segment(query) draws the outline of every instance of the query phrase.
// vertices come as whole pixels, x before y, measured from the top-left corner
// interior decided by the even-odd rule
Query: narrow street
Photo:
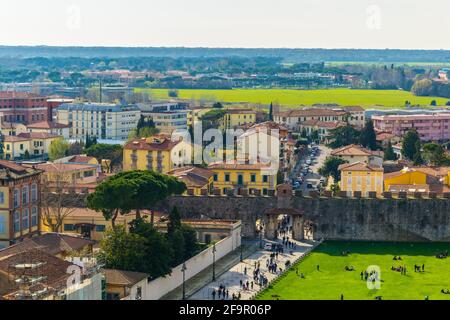
[[[318,150],[316,156],[311,156],[311,149],[310,147],[306,155],[299,160],[291,174],[290,181],[296,181],[302,174],[302,169],[304,172],[303,180],[298,189],[305,193],[312,190],[312,188],[308,188],[308,184],[311,184],[312,187],[317,187],[320,183],[320,179],[323,178],[318,172],[319,169],[323,164],[325,160],[331,153],[331,149],[323,145],[318,145]],[[310,159],[311,163],[308,167],[308,173],[305,169],[306,162]]]

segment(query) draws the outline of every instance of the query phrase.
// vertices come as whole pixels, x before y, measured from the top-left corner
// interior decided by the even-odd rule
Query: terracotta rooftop
[[[359,162],[355,162],[357,163],[344,164],[340,165],[338,169],[338,170],[343,171],[366,171],[383,172],[383,168],[381,167],[379,167],[371,166],[365,163]]]
[[[46,233],[35,237],[25,239],[21,242],[1,250],[0,251],[0,259],[3,257],[12,255],[32,249],[38,249],[52,255],[57,255],[65,252],[74,251],[78,251],[89,245],[96,243],[91,240],[66,234],[50,233]]]
[[[33,132],[29,133],[21,133],[16,136],[18,137],[32,139],[48,139],[61,137],[62,136],[47,133],[45,132]]]
[[[0,260],[0,276],[9,280],[9,287],[0,287],[0,295],[3,296],[10,295],[11,299],[17,299],[12,295],[19,290],[18,285],[13,281],[15,277],[23,275],[35,276],[37,275],[46,277],[43,280],[39,281],[29,288],[32,293],[45,288],[58,291],[66,287],[68,277],[70,276],[67,272],[68,269],[72,264],[44,251],[36,249],[28,249],[28,250],[1,257]],[[37,264],[40,263],[45,263],[37,269],[18,270],[13,267],[22,264]]]
[[[226,109],[226,114],[253,114],[257,112],[251,109]]]
[[[374,151],[370,150],[358,145],[353,144],[351,145],[346,146],[333,150],[331,153],[332,156],[374,156],[383,157],[384,154],[383,151]]]
[[[303,126],[316,126],[320,128],[326,128],[333,129],[345,125],[345,123],[340,121],[328,121],[310,120],[306,120],[308,121],[304,121],[300,124]]]
[[[210,178],[215,174],[211,170],[190,166],[192,167],[184,167],[176,169],[168,173],[168,174],[173,176],[184,182],[188,188],[191,187],[199,187],[201,188],[208,184]]]
[[[30,139],[31,138],[20,136],[4,136],[4,142],[20,142],[29,141]]]
[[[275,115],[278,115],[276,116],[289,117],[303,117],[324,116],[341,116],[346,114],[347,112],[343,110],[337,110],[326,108],[306,108],[302,109],[295,109],[286,111],[282,111]]]
[[[149,277],[149,275],[145,273],[129,271],[118,270],[114,269],[104,269],[105,276],[107,284],[111,284],[125,286],[132,286]]]
[[[89,163],[90,161],[96,159],[93,157],[82,155],[74,155],[68,162],[85,163]]]
[[[43,164],[39,164],[35,165],[36,168],[42,170],[46,172],[65,172],[83,170],[94,169],[98,168],[94,165],[87,164],[69,163],[45,163]]]
[[[26,167],[7,160],[0,160],[0,179],[8,179],[13,178],[11,179],[19,178],[23,177],[27,175],[33,175],[41,173],[41,171],[31,167]]]
[[[173,149],[176,145],[180,143],[180,141],[172,141],[169,139],[163,138],[158,142],[150,142],[146,140],[148,139],[143,138],[139,139],[133,140],[127,143],[124,147],[124,149],[133,150],[137,150],[160,151],[168,151]]]
[[[54,129],[63,128],[67,128],[70,126],[61,123],[57,123],[49,121],[42,121],[44,122],[40,122],[27,125],[27,128],[38,129]]]

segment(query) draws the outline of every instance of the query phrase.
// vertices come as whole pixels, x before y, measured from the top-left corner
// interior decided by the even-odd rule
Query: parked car
[[[308,189],[312,189],[313,187],[314,186],[310,183],[308,183],[307,186]]]
[[[264,246],[264,250],[272,250],[272,244],[270,243],[266,243]]]

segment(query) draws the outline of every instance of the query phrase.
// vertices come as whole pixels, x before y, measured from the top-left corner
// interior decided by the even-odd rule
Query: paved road
[[[277,274],[269,273],[267,269],[266,262],[269,258],[271,252],[266,250],[259,250],[231,268],[225,273],[218,277],[215,282],[212,282],[205,286],[189,298],[191,300],[213,300],[212,292],[218,289],[220,285],[224,285],[229,292],[229,298],[226,300],[231,300],[233,293],[237,296],[240,292],[241,296],[241,300],[249,300],[262,289],[260,286],[255,283],[253,289],[243,290],[240,285],[240,281],[247,282],[253,281],[253,272],[255,269],[255,262],[260,262],[260,272],[267,277],[270,283],[274,279],[279,276],[279,271]],[[288,260],[292,263],[300,257],[311,250],[315,244],[311,241],[306,241],[302,242],[294,241],[296,244],[296,248],[292,249],[285,249],[285,253],[279,254],[276,261],[277,265],[283,269],[285,269],[285,264]],[[279,238],[276,242],[280,243],[282,242]],[[269,241],[265,240],[265,242],[275,242],[273,241]],[[216,295],[216,301],[218,298]]]
[[[310,168],[313,172],[307,174],[299,190],[306,192],[311,191],[307,187],[306,181],[311,182],[314,186],[318,185],[322,176],[318,172],[319,169],[323,164],[325,160],[330,154],[332,150],[326,146],[320,145],[318,154],[316,158],[314,159]],[[296,170],[295,175],[299,174],[302,166],[306,163],[306,161],[309,157],[309,153],[300,160],[298,166],[296,166],[297,172]]]

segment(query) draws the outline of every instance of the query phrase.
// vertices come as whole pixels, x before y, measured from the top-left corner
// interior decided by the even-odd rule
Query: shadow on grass
[[[317,253],[323,253],[332,256],[344,256],[343,253],[347,251],[351,254],[369,254],[382,255],[403,256],[401,255],[410,256],[435,256],[445,251],[450,251],[450,243],[436,242],[380,242],[358,241],[325,241],[312,252]]]

